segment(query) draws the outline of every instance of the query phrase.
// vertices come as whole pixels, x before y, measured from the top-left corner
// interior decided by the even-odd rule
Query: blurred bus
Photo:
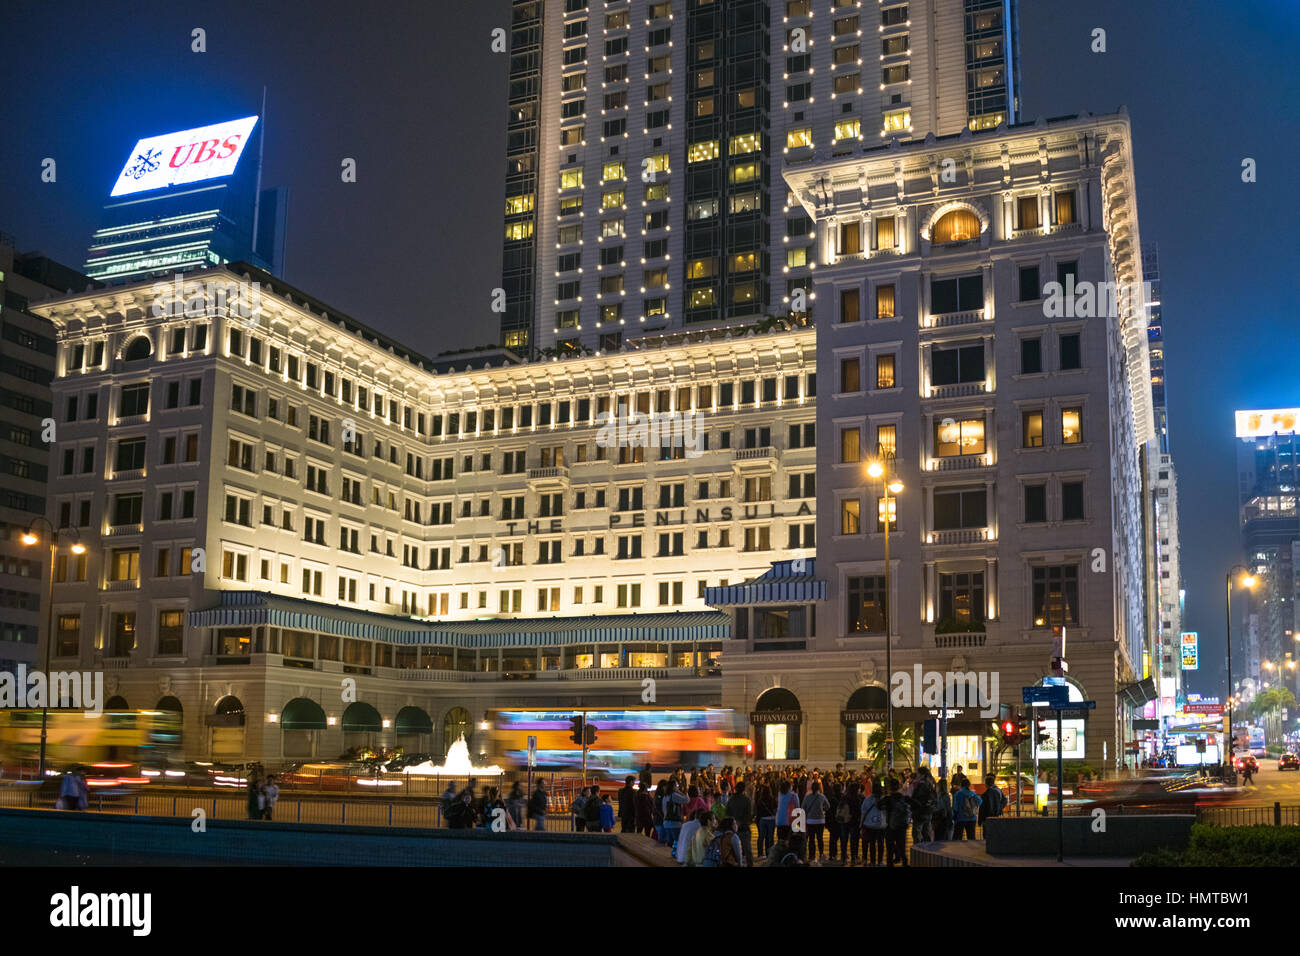
[[[159,768],[179,761],[181,754],[181,714],[168,711],[104,711],[98,714],[81,711],[50,709],[48,713],[46,761],[48,767],[63,769],[76,764],[91,765],[109,763]],[[41,709],[0,709],[0,764],[7,768],[35,765],[39,761],[42,717]]]
[[[587,772],[615,778],[637,773],[648,761],[655,772],[694,766],[740,764],[749,754],[744,724],[734,710],[720,708],[647,706],[624,709],[592,709],[585,711],[587,725],[595,725],[597,740],[587,751]],[[573,718],[585,712],[571,709],[492,709],[487,715],[492,762],[524,770],[528,764],[528,737],[536,737],[537,769],[541,771],[578,770],[582,765],[582,748],[571,740]]]

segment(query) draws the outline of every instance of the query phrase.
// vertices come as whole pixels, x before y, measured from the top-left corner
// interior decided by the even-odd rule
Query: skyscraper
[[[784,186],[783,168],[848,154],[865,144],[991,128],[1017,118],[1018,74],[1016,0],[938,0],[927,5],[887,0],[697,0],[675,3],[632,0],[598,5],[585,0],[514,0],[509,97],[501,344],[520,349],[616,349],[628,335],[749,322],[770,315],[808,316],[815,257],[810,219]]]
[[[130,152],[105,206],[103,226],[93,235],[84,270],[92,277],[111,282],[128,282],[151,276],[158,277],[233,261],[248,261],[277,275],[283,269],[283,238],[287,214],[287,191],[283,188],[261,188],[261,116],[253,116],[141,138]]]

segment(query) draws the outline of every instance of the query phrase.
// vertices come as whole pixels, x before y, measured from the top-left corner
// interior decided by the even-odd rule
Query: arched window
[[[800,704],[796,695],[786,688],[776,687],[765,691],[757,700],[753,717],[756,731],[756,745],[755,760],[799,760],[802,716]]]
[[[958,242],[978,238],[981,231],[980,218],[968,209],[960,208],[948,211],[934,223],[931,232],[931,241],[936,244]]]
[[[133,361],[147,359],[152,353],[152,344],[148,337],[141,335],[131,340],[126,347],[123,354],[124,361]]]
[[[444,737],[443,742],[444,754],[459,738],[464,737],[467,747],[471,745],[472,729],[471,715],[465,708],[457,707],[449,710],[444,719]]]

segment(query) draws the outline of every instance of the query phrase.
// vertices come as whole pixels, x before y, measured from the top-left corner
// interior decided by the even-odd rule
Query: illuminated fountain
[[[435,765],[428,761],[420,764],[405,767],[402,772],[409,774],[424,775],[442,775],[456,777],[463,777],[486,774],[491,775],[501,775],[504,768],[494,765],[480,767],[472,765],[466,740],[463,735],[450,745],[443,765]]]

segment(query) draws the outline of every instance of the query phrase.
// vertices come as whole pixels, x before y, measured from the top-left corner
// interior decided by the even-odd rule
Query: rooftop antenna
[[[253,251],[259,254],[258,243],[263,157],[264,153],[266,110],[266,88],[264,84],[263,91],[260,120],[263,127],[259,136],[258,160],[255,193],[252,244]],[[270,261],[266,265],[271,266]]]

